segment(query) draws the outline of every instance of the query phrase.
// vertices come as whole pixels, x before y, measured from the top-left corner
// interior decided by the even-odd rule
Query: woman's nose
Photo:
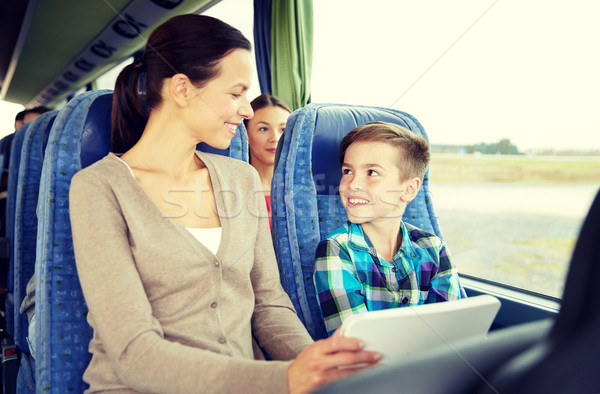
[[[239,115],[243,117],[245,119],[250,119],[254,116],[254,112],[247,98],[244,96],[243,102],[238,111]]]

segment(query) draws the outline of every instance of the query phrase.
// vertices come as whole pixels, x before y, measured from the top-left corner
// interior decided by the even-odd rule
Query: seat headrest
[[[112,94],[104,94],[95,99],[89,109],[83,128],[81,139],[81,151],[80,155],[82,168],[86,167],[101,159],[109,153],[111,149],[111,126]]]
[[[339,159],[339,149],[341,141],[348,132],[357,127],[373,121],[382,121],[396,124],[410,129],[409,125],[395,112],[381,108],[337,105],[335,106],[324,106],[320,108],[315,121],[315,127],[312,146],[312,168],[317,194],[336,194],[341,178],[341,173]]]

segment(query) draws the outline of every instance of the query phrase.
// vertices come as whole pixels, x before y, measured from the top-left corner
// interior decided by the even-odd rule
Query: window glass
[[[330,0],[314,2],[315,31],[312,84],[312,101],[370,105],[399,109],[415,116],[427,131],[432,149],[431,180],[432,197],[445,238],[460,272],[560,298],[571,252],[582,221],[600,184],[600,117],[596,116],[600,101],[600,54],[595,48],[600,29],[595,16],[600,13],[600,1],[555,2],[481,1],[475,0],[412,2],[391,0],[387,1]]]
[[[96,89],[100,90],[101,89],[109,89],[113,90],[115,86],[116,79],[122,70],[124,68],[128,65],[134,60],[130,57],[125,60],[109,71],[101,76],[96,80]]]

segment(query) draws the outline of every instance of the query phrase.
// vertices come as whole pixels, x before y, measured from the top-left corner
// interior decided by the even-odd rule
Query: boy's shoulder
[[[333,241],[342,244],[347,243],[349,238],[350,228],[350,222],[347,222],[342,225],[330,233],[320,241],[324,243]]]
[[[434,234],[424,230],[418,227],[406,222],[404,222],[405,229],[409,236],[410,241],[416,246],[422,248],[435,247],[439,247],[445,243],[441,238]]]

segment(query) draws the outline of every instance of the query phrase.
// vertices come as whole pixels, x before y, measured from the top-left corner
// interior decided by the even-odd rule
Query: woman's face
[[[275,159],[275,153],[278,141],[285,130],[287,118],[291,114],[286,110],[278,106],[269,106],[258,109],[254,114],[254,116],[248,123],[247,128],[250,152],[250,162],[254,165],[259,164],[273,166]]]
[[[235,136],[237,128],[243,120],[252,118],[253,112],[246,95],[250,85],[252,72],[250,52],[244,49],[236,49],[222,59],[219,65],[220,71],[218,76],[196,90],[197,94],[193,98],[189,107],[188,116],[190,120],[190,128],[198,140],[219,149],[225,149],[230,145],[231,139]]]

